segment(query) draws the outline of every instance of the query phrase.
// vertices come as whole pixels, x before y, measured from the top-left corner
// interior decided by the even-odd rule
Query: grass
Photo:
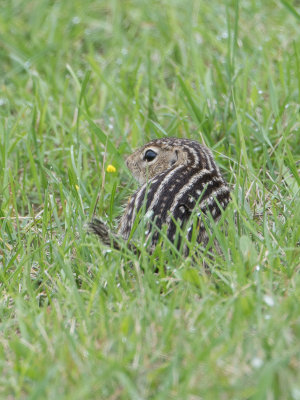
[[[300,279],[299,270],[300,204],[299,199],[300,109],[300,9],[297,1],[219,1],[139,0],[87,1],[13,0],[0,3],[0,63],[1,67],[0,126],[0,398],[7,399],[289,399],[300,400]],[[201,260],[195,265],[191,259],[164,249],[149,257],[140,240],[140,258],[126,251],[110,251],[86,233],[85,223],[90,219],[100,194],[96,214],[114,227],[126,200],[136,185],[124,165],[126,154],[147,141],[164,135],[197,139],[210,147],[232,188],[232,202],[214,232],[224,253],[210,261],[211,275],[204,273]],[[116,173],[104,173],[108,163],[116,167]]]

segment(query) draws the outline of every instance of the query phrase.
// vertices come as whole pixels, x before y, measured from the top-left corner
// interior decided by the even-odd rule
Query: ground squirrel
[[[230,191],[213,158],[212,153],[208,148],[193,140],[174,138],[169,137],[153,140],[137,150],[127,158],[126,163],[133,175],[141,185],[129,200],[119,224],[117,234],[110,234],[105,224],[97,219],[93,219],[89,225],[92,232],[98,235],[105,244],[120,248],[119,235],[126,241],[129,237],[137,214],[141,209],[150,220],[146,232],[146,241],[151,252],[158,242],[160,229],[165,225],[168,239],[173,243],[177,239],[176,246],[180,247],[181,238],[176,235],[176,225],[183,229],[190,219],[193,210],[196,206],[197,223],[190,222],[191,226],[186,230],[188,241],[192,236],[194,226],[197,230],[197,242],[207,244],[208,236],[201,216],[210,212],[215,221],[221,216],[221,210],[226,208],[230,199]],[[152,229],[155,224],[156,229]]]

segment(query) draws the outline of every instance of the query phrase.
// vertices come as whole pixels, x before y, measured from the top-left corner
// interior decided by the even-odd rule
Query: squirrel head
[[[184,141],[176,138],[164,138],[162,139],[157,139],[150,142],[138,149],[127,158],[126,163],[129,169],[140,184],[143,184],[153,178],[157,175],[168,170],[175,168],[182,165],[188,165],[190,161],[188,158],[188,152],[186,151]]]

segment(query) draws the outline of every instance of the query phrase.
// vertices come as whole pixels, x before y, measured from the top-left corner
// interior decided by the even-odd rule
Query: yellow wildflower
[[[109,173],[111,173],[116,172],[116,168],[112,165],[110,163],[107,167],[106,171]]]
[[[76,183],[75,187],[77,191],[79,191],[79,187]]]

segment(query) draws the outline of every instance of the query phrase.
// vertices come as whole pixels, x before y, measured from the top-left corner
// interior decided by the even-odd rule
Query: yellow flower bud
[[[111,173],[116,172],[116,168],[112,165],[110,163],[107,167],[106,171],[109,173]]]

